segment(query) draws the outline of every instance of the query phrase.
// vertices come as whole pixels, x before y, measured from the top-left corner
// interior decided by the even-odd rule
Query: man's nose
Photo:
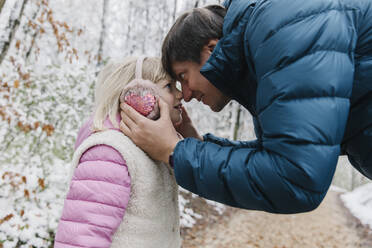
[[[187,85],[182,85],[182,92],[183,98],[185,102],[189,102],[192,98],[192,92]]]

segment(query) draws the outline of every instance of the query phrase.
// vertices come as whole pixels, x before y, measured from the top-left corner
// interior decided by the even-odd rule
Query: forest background
[[[0,0],[0,196],[0,247],[47,247],[52,245],[54,236],[68,183],[66,178],[78,129],[92,112],[94,86],[97,75],[108,60],[133,55],[160,56],[161,42],[179,14],[191,8],[211,4],[220,4],[217,0],[91,0]],[[228,139],[248,140],[255,139],[251,118],[248,112],[235,102],[230,103],[221,113],[214,113],[207,107],[192,100],[186,107],[201,134],[209,132]],[[341,156],[333,184],[350,191],[368,181],[350,166],[346,158]],[[181,222],[182,227],[191,227],[197,218],[201,217],[188,202],[187,194],[183,189],[180,198]],[[219,210],[224,209],[220,205],[208,202]]]

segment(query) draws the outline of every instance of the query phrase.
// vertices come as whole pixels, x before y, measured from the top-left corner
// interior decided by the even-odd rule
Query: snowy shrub
[[[198,4],[216,3],[216,1],[206,0],[193,2],[168,0],[158,1],[141,0],[137,1],[65,0],[67,1],[27,0],[12,1],[8,0],[0,9],[0,149],[1,153],[0,162],[0,247],[45,247],[52,246],[65,194],[68,189],[67,174],[73,152],[76,136],[83,121],[91,114],[93,101],[93,90],[97,72],[102,66],[103,59],[143,54],[151,56],[159,56],[162,39],[179,13]],[[208,107],[194,101],[185,105],[201,134],[208,132],[227,138],[235,138],[252,139],[254,136],[248,112],[240,109],[237,103],[231,103],[220,113],[212,113]],[[200,216],[191,206],[185,207],[188,201],[180,195],[180,213],[182,226],[191,227]],[[215,205],[221,213],[224,207]]]
[[[3,219],[0,226],[0,241],[3,242],[4,247],[25,244],[37,247],[45,247],[51,244],[53,233],[56,229],[60,211],[67,186],[66,177],[68,168],[72,155],[77,131],[83,121],[91,112],[93,97],[93,82],[95,78],[95,73],[84,68],[78,68],[62,69],[57,66],[48,66],[37,72],[28,70],[29,77],[26,86],[17,85],[17,73],[10,73],[11,69],[3,67],[9,74],[3,81],[10,82],[15,82],[9,93],[12,97],[11,106],[5,109],[4,114],[11,117],[10,122],[0,122],[0,130],[7,130],[1,137],[0,147],[2,154],[0,161],[0,215]]]
[[[362,224],[367,225],[372,229],[372,193],[371,195],[372,189],[372,183],[368,183],[353,190],[353,191],[342,194],[341,198],[345,205],[350,211],[354,216],[360,220]]]

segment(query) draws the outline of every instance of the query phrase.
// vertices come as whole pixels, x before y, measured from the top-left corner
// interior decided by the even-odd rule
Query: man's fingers
[[[169,107],[167,103],[160,97],[159,96],[158,100],[160,111],[160,118],[162,118],[166,116],[169,116]]]
[[[136,124],[125,112],[121,111],[122,122],[126,125],[127,128],[129,128],[129,130],[133,130],[135,128]]]
[[[181,106],[182,112],[182,117],[183,121],[191,121],[191,120],[184,106]]]
[[[122,111],[120,111],[121,119],[123,119],[125,115],[126,114]]]
[[[121,102],[120,107],[127,117],[134,121],[133,122],[138,124],[139,122],[140,121],[144,119],[142,118],[146,119],[146,117],[145,117],[140,114],[134,109],[129,105],[125,103],[122,103]]]
[[[127,136],[129,137],[133,136],[130,134],[132,134],[130,130],[127,126],[123,121],[120,121],[120,122],[119,126],[121,131]]]

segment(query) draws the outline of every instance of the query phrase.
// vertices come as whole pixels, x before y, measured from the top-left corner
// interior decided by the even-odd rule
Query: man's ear
[[[210,55],[213,51],[219,40],[217,39],[212,39],[208,41],[207,46],[206,44],[203,48],[204,51],[204,49],[210,53]]]

